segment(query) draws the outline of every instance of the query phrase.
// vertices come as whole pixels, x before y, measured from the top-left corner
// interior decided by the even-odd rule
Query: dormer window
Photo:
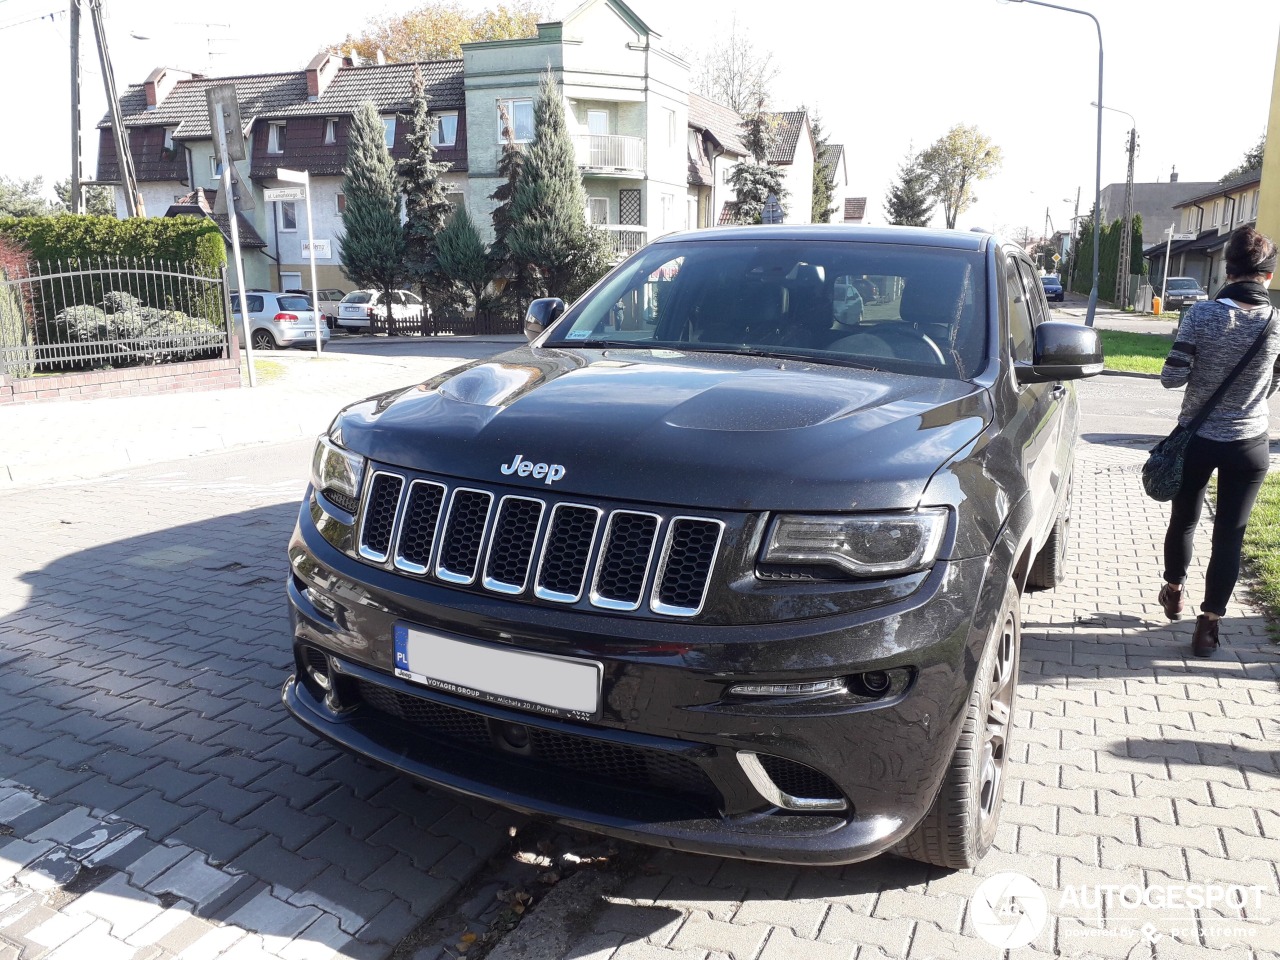
[[[166,127],[164,130],[164,140],[162,150],[162,159],[167,161],[175,159],[176,151],[173,136],[176,131],[176,127]]]
[[[271,154],[283,154],[285,151],[285,142],[286,122],[274,122],[269,124],[267,152]]]
[[[336,143],[339,123],[338,118],[329,118],[325,120],[324,133],[324,144],[329,145]]]
[[[437,123],[436,127],[431,136],[431,144],[436,147],[455,147],[457,138],[458,118],[458,111],[443,111],[435,116]]]
[[[382,120],[384,126],[386,146],[390,149],[394,147],[396,127],[396,117],[384,117]]]

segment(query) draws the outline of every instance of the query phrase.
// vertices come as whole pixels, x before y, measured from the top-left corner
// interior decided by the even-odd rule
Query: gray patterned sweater
[[[1167,388],[1187,387],[1178,423],[1188,425],[1244,355],[1268,321],[1271,306],[1244,306],[1231,301],[1214,300],[1198,303],[1184,313],[1161,374],[1161,384]],[[1251,439],[1269,431],[1268,399],[1280,385],[1280,313],[1266,341],[1196,432],[1199,436],[1218,442]]]

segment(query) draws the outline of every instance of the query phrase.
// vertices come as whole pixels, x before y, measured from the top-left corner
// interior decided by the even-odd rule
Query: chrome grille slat
[[[384,471],[375,471],[370,479],[358,542],[360,556],[367,560],[380,564],[387,560],[393,538],[404,486],[404,477]]]
[[[724,525],[721,521],[696,517],[678,516],[669,523],[657,571],[650,605],[654,612],[677,616],[695,616],[701,611],[722,538]]]
[[[540,599],[561,603],[574,603],[582,598],[589,569],[590,556],[603,511],[596,507],[573,503],[560,503],[553,508],[542,547],[533,593]]]
[[[434,571],[436,577],[447,582],[465,585],[474,583],[477,577],[480,557],[494,498],[488,491],[460,487],[454,489],[450,502],[449,513],[444,525],[443,540]]]
[[[518,594],[523,592],[527,584],[545,505],[543,500],[516,496],[504,496],[500,502],[486,552],[482,584],[485,588],[499,593]]]
[[[358,513],[357,555],[364,561],[416,577],[560,604],[588,603],[601,610],[632,612],[645,608],[663,616],[690,617],[701,614],[727,526],[723,520],[621,508],[610,510],[589,504],[461,486],[377,467],[368,478]]]
[[[415,480],[410,485],[404,507],[393,565],[399,569],[418,575],[426,573],[429,567],[437,540],[446,489],[443,484],[422,480]]]
[[[657,535],[662,518],[655,514],[616,509],[610,516],[596,566],[596,571],[590,596],[591,603],[599,608],[623,611],[637,610],[642,602],[644,586],[657,542]]]

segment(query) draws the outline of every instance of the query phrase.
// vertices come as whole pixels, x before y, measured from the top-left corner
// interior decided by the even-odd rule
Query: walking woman
[[[1238,578],[1243,540],[1250,513],[1267,472],[1269,460],[1268,399],[1280,385],[1280,313],[1274,323],[1267,287],[1277,267],[1277,247],[1272,240],[1246,225],[1233,232],[1225,250],[1227,281],[1215,300],[1198,303],[1184,313],[1160,378],[1165,388],[1187,387],[1178,422],[1187,426],[1266,330],[1265,339],[1187,444],[1183,484],[1174,499],[1164,545],[1165,583],[1157,598],[1170,620],[1178,620],[1184,608],[1185,582],[1205,489],[1214,470],[1218,472],[1217,501],[1204,595],[1191,644],[1197,657],[1211,657],[1219,645],[1219,624]]]

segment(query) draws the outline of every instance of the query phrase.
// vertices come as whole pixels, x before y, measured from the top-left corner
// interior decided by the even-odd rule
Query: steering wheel
[[[878,325],[874,327],[864,328],[863,332],[884,341],[890,348],[896,358],[922,363],[931,363],[945,366],[947,362],[945,356],[935,341],[926,334],[912,327],[893,323]]]

